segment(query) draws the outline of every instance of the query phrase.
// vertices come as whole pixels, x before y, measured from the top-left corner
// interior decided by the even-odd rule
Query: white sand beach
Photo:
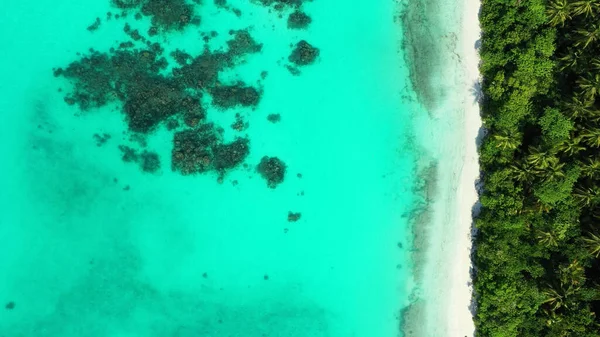
[[[472,217],[475,211],[474,206],[478,198],[475,182],[479,177],[478,151],[476,142],[481,124],[479,105],[475,99],[466,99],[464,103],[464,137],[463,141],[464,151],[463,163],[456,195],[456,205],[457,211],[455,225],[456,237],[453,243],[454,254],[450,253],[445,257],[449,259],[449,268],[453,271],[449,276],[448,288],[452,290],[448,295],[449,299],[446,310],[448,331],[445,336],[474,336],[474,327],[472,313],[470,309],[472,295],[471,276],[471,249]],[[463,90],[465,96],[471,98],[475,95],[479,96],[479,87],[474,87],[474,83],[479,83],[479,73],[478,69],[479,61],[478,51],[475,47],[480,37],[480,30],[478,16],[480,4],[479,0],[465,0],[461,33],[458,46],[465,74]]]
[[[424,130],[422,142],[425,146],[425,151],[435,159],[436,169],[435,186],[429,190],[426,220],[416,230],[423,233],[423,251],[417,253],[421,266],[417,273],[418,289],[416,294],[417,298],[407,317],[406,336],[431,337],[474,337],[475,330],[471,305],[473,288],[471,282],[472,216],[475,211],[478,197],[476,186],[479,174],[477,139],[481,126],[478,101],[479,93],[479,67],[478,45],[481,32],[478,18],[480,0],[465,0],[461,7],[450,1],[440,1],[440,6],[447,11],[439,9],[439,38],[444,49],[438,50],[440,59],[436,61],[442,70],[432,75],[439,98],[426,121],[422,121]]]

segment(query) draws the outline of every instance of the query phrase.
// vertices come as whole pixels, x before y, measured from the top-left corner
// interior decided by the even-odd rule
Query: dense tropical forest
[[[510,337],[517,336],[600,336],[600,0],[483,0],[480,18],[483,31],[481,49],[483,84],[482,115],[488,134],[481,147],[480,159],[484,189],[481,195],[482,211],[476,222],[478,233],[474,258],[477,270],[475,280],[477,308],[476,321],[478,336]]]

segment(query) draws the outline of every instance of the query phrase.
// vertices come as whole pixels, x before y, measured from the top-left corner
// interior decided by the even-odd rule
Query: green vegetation
[[[519,336],[578,337],[600,336],[600,9],[600,0],[483,0],[481,18],[483,32],[481,49],[484,99],[482,105],[483,124],[489,133],[482,145],[480,158],[483,174],[484,190],[481,196],[482,211],[475,223],[479,231],[474,257],[477,270],[475,285],[478,306],[476,317],[478,336],[511,337]]]

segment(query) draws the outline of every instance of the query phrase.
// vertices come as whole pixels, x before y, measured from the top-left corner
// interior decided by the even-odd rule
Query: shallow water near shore
[[[225,141],[248,136],[250,151],[244,162],[220,176],[215,172],[184,175],[170,168],[174,133],[161,124],[140,141],[133,137],[118,102],[83,112],[63,100],[73,85],[63,77],[53,77],[53,68],[65,67],[88,53],[89,47],[102,53],[130,39],[122,30],[125,22],[145,34],[149,18],[106,18],[106,12],[121,13],[107,1],[52,1],[20,2],[9,0],[0,16],[1,70],[0,123],[1,186],[0,243],[6,252],[0,262],[0,336],[312,336],[351,336],[360,337],[401,336],[401,310],[409,304],[413,287],[411,215],[419,198],[413,118],[424,113],[414,97],[402,48],[403,29],[398,19],[400,3],[357,1],[351,6],[340,0],[306,2],[301,8],[313,19],[307,30],[288,30],[286,20],[291,8],[280,11],[248,1],[229,1],[227,10],[207,1],[195,7],[201,24],[150,38],[169,52],[179,48],[193,55],[201,53],[204,45],[199,32],[218,32],[208,45],[215,50],[225,46],[231,29],[246,29],[263,46],[261,52],[246,56],[245,61],[221,74],[223,81],[240,81],[261,88],[262,96],[256,108],[217,109],[208,104],[206,120],[222,127]],[[321,50],[314,64],[298,67],[301,73],[295,76],[287,67],[292,45],[303,38]],[[288,165],[284,181],[272,189],[255,169],[263,156],[277,156]],[[158,153],[162,164],[155,173],[143,172],[138,164],[123,161],[119,145]],[[243,131],[231,129],[237,112],[249,126]],[[98,16],[102,23],[93,31],[86,30]],[[268,114],[280,114],[281,120],[275,124],[267,119]],[[302,214],[296,222],[288,220],[289,212]]]

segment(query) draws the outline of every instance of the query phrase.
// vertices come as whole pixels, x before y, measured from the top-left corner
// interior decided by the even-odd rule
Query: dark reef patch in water
[[[192,23],[196,25],[200,23],[199,18],[194,15],[194,6],[186,3],[186,0],[146,0],[141,9],[142,14],[151,17],[151,21],[153,25],[166,31],[175,29],[176,30],[183,30],[188,25]]]
[[[247,30],[237,30],[235,31],[229,31],[230,35],[233,35],[233,39],[227,41],[228,48],[228,52],[231,57],[238,57],[247,54],[259,53],[262,49],[262,44],[258,43],[254,39]]]
[[[243,117],[238,113],[236,115],[236,120],[231,126],[231,128],[237,131],[243,131],[247,129],[249,125],[248,123],[244,121]]]
[[[213,98],[213,104],[220,108],[229,109],[237,106],[250,107],[255,107],[259,102],[261,93],[255,87],[246,86],[243,82],[239,82],[233,85],[222,85],[211,89],[210,92]]]
[[[244,161],[250,152],[249,141],[247,138],[239,138],[230,143],[223,143],[221,136],[216,130],[213,124],[204,124],[194,130],[186,130],[174,133],[174,146],[172,152],[172,170],[177,171],[185,175],[205,172],[213,170],[218,171],[222,176],[228,170],[236,167]]]
[[[160,168],[161,167],[160,163],[160,159],[157,153],[153,152],[144,151],[140,156],[140,166],[141,168],[144,172],[153,173],[157,172]]]
[[[139,74],[138,81],[135,85],[128,86],[124,88],[126,99],[123,109],[126,115],[130,130],[137,132],[147,133],[161,122],[178,113],[187,110],[187,102],[194,101],[194,98],[183,96],[186,95],[176,81],[160,76],[150,76]]]
[[[130,146],[120,145],[119,148],[122,154],[122,161],[130,163],[138,163],[140,167],[143,172],[151,173],[155,173],[159,170],[161,166],[159,157],[157,153],[144,150],[142,153],[138,153],[138,151]]]
[[[278,184],[282,183],[284,180],[286,168],[286,165],[283,161],[276,157],[272,157],[264,156],[261,160],[257,167],[257,171],[260,173],[263,178],[267,180],[267,183],[270,188],[276,188]]]
[[[249,138],[238,138],[227,144],[223,139],[223,128],[207,121],[207,103],[220,110],[256,108],[260,102],[263,89],[238,80],[224,84],[221,74],[245,62],[248,55],[260,53],[264,46],[253,37],[248,29],[231,29],[224,49],[210,50],[208,42],[219,34],[215,31],[201,33],[205,48],[200,53],[177,49],[172,50],[168,56],[163,56],[164,48],[153,38],[161,33],[163,41],[172,31],[180,31],[193,24],[199,24],[199,17],[195,14],[202,2],[182,0],[111,0],[112,5],[121,10],[119,14],[106,13],[107,20],[116,17],[125,21],[123,30],[131,40],[119,42],[107,52],[91,50],[85,55],[77,53],[78,58],[66,67],[54,69],[54,75],[68,80],[72,85],[65,95],[65,102],[86,111],[116,103],[126,122],[131,136],[144,148],[147,137],[164,124],[167,131],[174,132],[171,159],[171,169],[185,175],[213,171],[218,172],[221,181],[225,172],[243,163],[250,151]],[[281,11],[290,9],[289,26],[293,29],[305,28],[313,20],[300,8],[305,0],[257,0],[261,4]],[[121,145],[122,159],[127,162],[136,162],[144,172],[156,172],[161,168],[158,154]],[[266,158],[258,166],[258,171],[267,180],[269,187],[273,188],[283,181],[286,165],[277,158]],[[299,41],[288,60],[297,66],[314,63],[320,51],[305,41]],[[240,133],[249,127],[238,112],[231,127]],[[140,18],[149,17],[150,25],[147,36],[141,35]],[[216,7],[235,11],[223,0],[214,0]],[[94,135],[98,146],[105,144],[108,139],[102,135]],[[267,117],[270,122],[277,123],[281,119],[277,113]],[[263,80],[268,73],[264,70],[260,75]],[[289,65],[298,76],[299,72],[293,65]],[[101,21],[97,17],[96,26]]]
[[[185,175],[205,172],[212,169],[213,159],[212,148],[218,144],[219,136],[215,130],[214,125],[210,124],[203,124],[196,130],[186,130],[174,133],[172,156],[172,171],[178,171]]]
[[[272,123],[277,123],[281,121],[281,115],[279,114],[270,114],[267,116],[267,120]]]
[[[99,17],[97,17],[93,24],[92,24],[89,26],[87,28],[88,31],[92,32],[98,29],[101,23],[101,21]]]
[[[304,2],[308,2],[313,0],[259,0],[259,2],[263,4],[265,6],[273,6],[274,9],[280,11],[284,10],[287,8],[297,8],[301,7]]]
[[[96,145],[99,147],[104,145],[111,137],[111,135],[106,133],[101,134],[97,134],[97,133],[93,135],[93,139],[96,141]]]
[[[301,213],[297,212],[290,212],[292,211],[288,212],[288,216],[287,218],[288,222],[297,222],[301,217]]]
[[[288,16],[287,27],[290,29],[305,29],[309,26],[312,21],[312,20],[305,12],[298,10],[297,10],[293,12]]]
[[[200,24],[200,18],[194,14],[194,6],[188,3],[184,0],[112,0],[112,4],[120,9],[129,10],[134,9],[138,11],[135,16],[139,21],[139,14],[150,17],[153,26],[164,31],[177,30],[183,30],[188,24]],[[120,17],[123,18],[127,16],[127,12],[125,10]]]
[[[457,37],[453,34],[440,36],[440,24],[444,19],[438,18],[439,4],[434,0],[416,0],[408,3],[401,17],[404,34],[404,44],[403,48],[405,52],[406,64],[410,65],[410,77],[412,85],[418,99],[430,113],[434,111],[437,103],[445,94],[445,89],[440,86],[436,78],[446,67],[442,55],[447,55],[454,52]]]
[[[288,59],[291,62],[298,66],[303,66],[311,64],[316,60],[320,53],[319,49],[313,46],[306,41],[302,40],[297,43]]]
[[[124,162],[137,162],[138,158],[137,151],[134,149],[130,147],[124,145],[120,145],[119,148],[122,154],[122,157],[121,157]]]
[[[232,143],[226,144],[220,144],[215,146],[213,150],[214,154],[214,166],[216,170],[221,171],[233,168],[242,163],[249,153],[249,140],[245,138],[239,138]]]

